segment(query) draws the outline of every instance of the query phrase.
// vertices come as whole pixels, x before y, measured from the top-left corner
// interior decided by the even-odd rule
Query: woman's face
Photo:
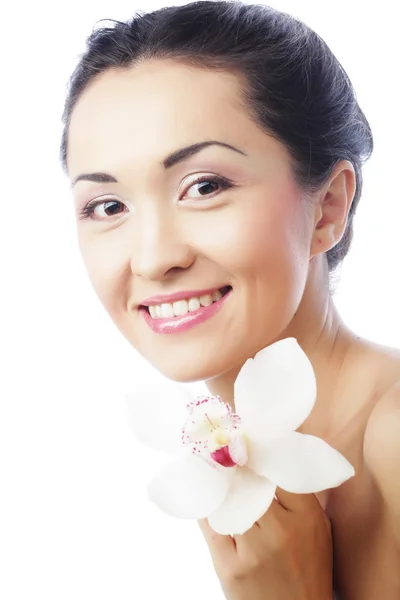
[[[260,129],[240,104],[239,81],[234,75],[191,68],[175,62],[154,60],[124,71],[109,71],[98,77],[82,95],[74,109],[69,130],[68,169],[71,181],[81,174],[106,173],[107,182],[81,180],[72,187],[78,217],[88,202],[101,201],[90,218],[77,220],[79,245],[94,290],[117,327],[130,343],[164,375],[179,382],[213,378],[241,366],[247,358],[284,335],[301,301],[308,273],[313,222],[311,213],[291,175],[288,152],[282,145]],[[206,141],[217,141],[235,148],[211,144],[178,160],[166,161],[166,157],[182,149]],[[209,296],[210,291],[230,292],[217,302],[219,294]]]

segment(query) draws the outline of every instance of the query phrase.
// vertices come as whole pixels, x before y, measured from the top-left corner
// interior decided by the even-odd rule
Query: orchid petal
[[[276,489],[276,485],[267,479],[258,475],[245,467],[243,468],[237,468],[227,496],[220,506],[208,517],[209,525],[218,533],[224,535],[242,534],[253,526],[256,521],[265,513],[273,501]]]
[[[249,459],[246,466],[261,475],[270,479],[279,487],[289,492],[296,493],[316,493],[323,490],[339,486],[355,474],[354,468],[344,456],[321,439],[314,436],[297,432],[293,432],[262,444],[257,442],[250,444]]]
[[[176,384],[168,382],[157,385],[138,387],[133,391],[125,394],[126,406],[131,427],[139,441],[152,449],[175,453],[182,451],[182,429],[187,417],[187,404],[193,401],[193,396],[188,389]]]
[[[155,503],[161,510],[175,517],[187,519],[197,519],[204,518],[214,511],[222,503],[228,492],[230,484],[234,475],[234,469],[212,466],[203,459],[189,454],[164,466],[149,484],[148,489],[149,500]]]
[[[286,338],[263,349],[252,359],[247,360],[240,372],[234,384],[234,394],[235,410],[241,417],[243,432],[251,439],[262,441],[267,436],[281,432],[293,431],[301,425],[312,411],[316,398],[316,381],[313,368],[308,358],[294,338]]]

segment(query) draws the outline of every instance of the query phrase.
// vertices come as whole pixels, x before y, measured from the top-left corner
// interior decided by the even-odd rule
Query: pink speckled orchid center
[[[182,442],[191,448],[193,453],[201,456],[208,460],[226,467],[244,466],[248,459],[246,438],[240,431],[240,416],[232,412],[230,405],[222,401],[219,396],[213,397],[200,397],[191,403],[187,405],[189,415],[182,431]]]

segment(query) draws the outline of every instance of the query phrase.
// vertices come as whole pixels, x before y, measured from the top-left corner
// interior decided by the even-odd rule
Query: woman
[[[329,276],[347,255],[352,237],[353,219],[362,191],[362,165],[373,150],[372,133],[345,72],[322,39],[302,23],[285,14],[263,6],[205,1],[163,9],[94,31],[71,79],[64,112],[61,162],[72,183],[77,215],[79,245],[94,289],[119,330],[138,351],[168,378],[183,382],[205,380],[211,393],[233,402],[233,383],[243,363],[263,348],[286,337],[295,337],[312,363],[317,378],[318,396],[314,410],[299,431],[321,437],[345,456],[355,467],[356,476],[340,487],[317,495],[297,496],[281,492],[263,518],[239,540],[213,534],[205,521],[200,523],[227,599],[323,599],[332,597],[332,541],[334,586],[340,600],[391,600],[400,597],[400,409],[400,352],[365,340],[346,327],[333,302]]]

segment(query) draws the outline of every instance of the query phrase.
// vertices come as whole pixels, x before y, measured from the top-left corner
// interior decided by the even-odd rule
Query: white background
[[[198,600],[223,598],[206,546],[196,522],[178,521],[163,515],[146,500],[145,486],[159,459],[136,442],[128,425],[123,394],[136,379],[154,377],[153,370],[137,356],[112,323],[92,291],[77,248],[72,201],[58,159],[65,85],[96,21],[103,18],[128,19],[137,9],[156,9],[164,4],[154,1],[103,0],[65,3],[41,1],[8,3],[2,12],[1,45],[1,207],[0,232],[1,256],[0,499],[0,597],[4,600],[37,599],[112,600],[172,598]],[[398,23],[393,0],[380,0],[379,4],[350,0],[299,1],[271,0],[270,5],[300,17],[326,40],[351,77],[361,105],[372,125],[376,150],[364,170],[365,187],[356,218],[354,244],[344,265],[336,302],[346,323],[361,335],[387,345],[400,346],[399,303],[399,226],[400,216],[398,139],[400,133],[398,111]]]

